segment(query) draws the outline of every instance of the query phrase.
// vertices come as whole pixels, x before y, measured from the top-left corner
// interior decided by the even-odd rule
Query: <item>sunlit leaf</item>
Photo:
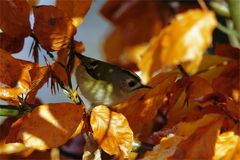
[[[183,159],[195,159],[200,157],[203,159],[211,159],[214,154],[214,148],[218,132],[221,126],[222,120],[220,114],[209,114],[196,121],[190,122],[182,122],[178,124],[176,132],[171,134],[167,137],[162,139],[159,145],[155,146],[153,150],[146,153],[143,159],[166,159],[170,158],[174,159],[178,158]]]
[[[66,13],[67,13],[68,17],[71,18],[72,18],[72,24],[77,28],[83,21],[84,16],[85,16],[90,8],[92,1],[93,0],[67,0],[69,1],[63,0],[57,0],[56,5],[56,7],[60,9]]]
[[[30,62],[13,58],[10,54],[5,51],[0,49],[0,98],[2,99],[18,105],[18,97],[21,93],[24,97],[26,97],[28,93],[27,102],[32,103],[36,102],[35,101],[35,96],[39,88],[40,88],[48,81],[49,73],[49,68],[47,67],[42,67],[37,64]]]
[[[129,127],[127,119],[120,113],[118,113],[111,111],[105,106],[98,106],[93,109],[93,110],[91,114],[91,118],[90,121],[93,132],[93,136],[97,141],[101,148],[106,152],[111,155],[115,155],[119,157],[123,157],[126,158],[130,152],[132,148],[133,137],[133,133],[130,127]]]
[[[0,3],[0,12],[1,10],[0,19],[0,27],[3,31],[5,33],[11,36],[12,37],[16,37],[23,38],[29,35],[31,31],[30,28],[30,24],[29,19],[30,9],[27,2],[24,0],[1,0]]]
[[[35,19],[34,26],[33,30],[35,35],[42,47],[48,51],[56,51],[60,50],[64,48],[67,48],[72,38],[76,31],[76,29],[72,24],[71,19],[67,17],[67,15],[61,10],[53,6],[40,6],[33,8],[33,10]]]
[[[172,13],[169,5],[160,1],[150,0],[148,1],[140,0],[138,1],[130,1],[132,2],[124,1],[109,1],[105,3],[100,12],[114,24],[116,28],[108,35],[104,45],[105,54],[109,62],[118,64],[129,68],[133,68],[134,64],[138,60],[134,58],[139,56],[142,51],[138,47],[145,44],[161,30],[163,26],[167,24],[171,18],[173,13]]]
[[[80,123],[81,123],[83,115],[83,107],[68,103],[51,103],[53,104],[41,105],[36,108],[29,114],[28,118],[24,120],[18,133],[17,139],[21,141],[28,147],[34,148],[40,150],[44,150],[49,148],[53,148],[61,145],[67,142],[67,141],[72,135],[77,128]]]
[[[126,116],[131,127],[135,134],[142,137],[146,138],[150,133],[152,129],[153,121],[157,113],[157,111],[163,107],[165,102],[167,101],[167,95],[175,81],[177,77],[178,73],[176,72],[172,72],[168,73],[161,73],[154,78],[152,80],[148,85],[149,85],[154,88],[150,89],[146,89],[141,92],[140,92],[135,96],[129,99],[129,100],[118,105],[116,107],[120,108],[121,109],[117,109]]]
[[[213,12],[208,11],[196,10],[190,10],[186,12],[177,15],[170,25],[165,28],[155,37],[150,41],[149,48],[143,56],[141,60],[137,63],[139,67],[143,72],[145,76],[145,79],[149,79],[157,70],[164,66],[172,65],[176,65],[182,63],[187,63],[184,68],[190,73],[194,73],[198,70],[198,66],[202,59],[202,55],[207,48],[210,44],[212,39],[212,32],[216,25],[216,20]]]
[[[215,153],[213,159],[216,160],[221,160],[226,159],[224,160],[231,159],[235,159],[232,157],[239,155],[240,147],[240,140],[239,136],[235,135],[234,132],[228,131],[230,132],[225,132],[221,134],[219,134],[215,145]]]

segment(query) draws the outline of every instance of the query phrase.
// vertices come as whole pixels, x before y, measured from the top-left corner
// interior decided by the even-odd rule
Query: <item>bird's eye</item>
[[[131,87],[135,86],[137,83],[134,81],[130,81],[129,83],[128,81],[128,86]]]

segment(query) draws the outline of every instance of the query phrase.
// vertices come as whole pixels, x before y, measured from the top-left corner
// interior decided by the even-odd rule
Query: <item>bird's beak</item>
[[[147,85],[142,85],[138,88],[145,88],[152,89],[152,87]]]

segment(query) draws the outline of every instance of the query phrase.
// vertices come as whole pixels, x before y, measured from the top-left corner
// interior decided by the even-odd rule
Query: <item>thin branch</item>
[[[177,66],[184,76],[189,77],[189,75],[185,70],[182,65],[177,65]]]

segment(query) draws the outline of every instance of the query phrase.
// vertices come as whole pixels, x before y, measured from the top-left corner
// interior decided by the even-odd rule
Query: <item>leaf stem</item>
[[[12,105],[0,105],[0,116],[1,116],[16,117],[21,116],[23,113],[20,108],[17,107]]]
[[[239,15],[240,7],[240,0],[228,0],[229,8],[230,14],[234,24],[234,27],[240,36],[240,13]]]
[[[177,66],[184,76],[189,77],[189,75],[185,70],[182,65],[177,65]]]
[[[209,5],[216,11],[216,13],[222,16],[226,17],[230,17],[230,13],[228,8],[227,3],[220,1],[210,1]]]

